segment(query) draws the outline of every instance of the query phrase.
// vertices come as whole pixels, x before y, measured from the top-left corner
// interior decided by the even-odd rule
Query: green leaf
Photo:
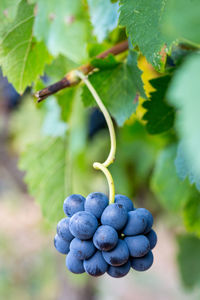
[[[42,136],[28,146],[22,155],[19,164],[20,168],[26,172],[25,179],[30,193],[36,200],[40,204],[44,217],[51,223],[57,222],[63,215],[63,210],[62,208],[64,199],[71,193],[79,193],[85,195],[86,191],[88,191],[88,186],[91,182],[89,179],[88,172],[85,166],[83,151],[86,142],[85,115],[84,117],[85,110],[82,103],[80,95],[80,90],[77,89],[73,99],[73,113],[71,116],[69,124],[68,135],[61,137],[53,137],[52,135],[47,137]]]
[[[101,70],[111,69],[115,67],[119,64],[120,64],[115,58],[115,56],[111,54],[108,55],[108,56],[103,59],[101,59],[95,58],[91,60],[91,64],[96,68],[97,68]]]
[[[172,145],[162,151],[161,152],[157,160],[156,164],[151,180],[151,188],[160,201],[163,205],[165,207],[170,211],[177,212],[182,208],[189,196],[190,190],[190,186],[187,181],[181,181],[178,177],[176,173],[176,169],[175,167],[174,160],[176,156],[177,147],[174,145]]]
[[[102,42],[107,36],[107,34],[111,31],[117,26],[118,20],[118,10],[119,6],[118,3],[111,3],[110,0],[103,0],[105,1],[97,0],[88,0],[90,15],[92,24],[94,28],[94,34],[97,36],[98,42]]]
[[[11,115],[9,127],[10,132],[12,136],[12,144],[16,152],[20,153],[24,152],[27,146],[28,145],[38,141],[41,136],[41,127],[44,119],[45,113],[44,105],[41,103],[40,108],[36,106],[31,96],[29,95],[24,97],[17,110],[14,110]]]
[[[143,88],[143,84],[141,80],[141,72],[137,66],[137,55],[135,52],[131,52],[126,63],[119,63],[116,67],[109,70],[103,70],[92,74],[89,78],[94,87],[97,91],[102,100],[113,116],[116,120],[119,126],[123,125],[123,124],[132,114],[136,109],[138,103],[134,100],[136,96],[140,93],[145,98],[145,94]],[[85,85],[83,91],[82,98],[85,105],[88,106],[95,105],[93,98]]]
[[[199,258],[200,248],[200,240],[193,236],[189,235],[181,235],[177,237],[178,247],[178,254],[177,258],[178,260],[178,264],[182,280],[184,284],[187,288],[192,288],[199,284],[200,280],[200,262]]]
[[[41,205],[42,211],[44,215],[50,222],[54,222],[59,220],[63,216],[63,212],[62,208],[63,202],[67,194],[67,173],[66,169],[68,163],[66,159],[66,155],[67,143],[64,139],[60,138],[46,137],[33,144],[28,147],[21,157],[19,165],[22,170],[26,171],[25,181],[28,186],[30,194],[34,196],[37,202]]]
[[[49,78],[50,76],[51,81],[54,82],[58,81],[62,78],[70,71],[78,67],[78,65],[72,61],[62,55],[60,55],[55,59],[53,60],[51,64],[46,66],[45,69],[45,73]]]
[[[200,46],[200,32],[198,29],[200,26],[200,4],[199,0],[175,0],[177,1],[172,0],[168,0],[166,4],[166,11],[164,16],[163,27],[163,33],[167,35],[169,38],[182,40],[183,41],[199,44]]]
[[[178,111],[176,122],[176,128],[184,149],[185,157],[191,167],[191,168],[196,175],[200,176],[200,140],[199,136],[200,128],[200,86],[199,82],[200,74],[200,54],[193,54],[195,55],[188,56],[183,63],[176,72],[171,82],[167,96],[168,101],[175,107],[179,110]]]
[[[19,93],[23,93],[26,87],[32,84],[36,80],[38,76],[42,74],[44,69],[45,64],[50,62],[51,59],[43,43],[37,43],[33,37],[32,31],[33,21],[34,23],[33,6],[28,5],[25,0],[22,0],[19,6],[16,18],[13,22],[3,28],[1,32],[0,43],[0,63],[2,67],[3,73],[14,86]]]
[[[200,191],[200,176],[197,175],[192,168],[191,164],[189,164],[186,158],[186,157],[183,145],[181,142],[178,147],[177,154],[175,161],[176,170],[178,175],[181,180],[184,180],[188,177],[191,184],[193,184],[195,183],[197,189]]]
[[[21,0],[1,0],[0,5],[0,23],[1,25],[11,21],[14,19],[17,11],[18,6]]]
[[[173,127],[174,122],[175,114],[174,108],[167,103],[165,97],[166,93],[171,77],[172,76],[163,76],[165,77],[160,77],[152,80],[150,81],[151,85],[157,90],[150,94],[150,101],[148,100],[143,103],[143,107],[148,111],[144,114],[143,119],[147,121],[146,127],[147,131],[151,134],[157,134],[162,133],[168,130]]]
[[[41,129],[43,134],[46,136],[58,137],[62,137],[65,136],[66,131],[67,127],[67,124],[61,120],[60,119],[61,111],[60,107],[56,101],[56,99],[54,96],[50,96],[52,97],[49,97],[47,102],[45,102],[46,110],[46,112],[43,124]]]
[[[120,0],[120,14],[119,21],[120,25],[125,26],[128,34],[133,44],[138,46],[143,55],[147,58],[148,61],[154,65],[157,69],[162,69],[163,64],[160,53],[162,49],[167,53],[169,52],[172,41],[171,39],[166,39],[161,30],[161,26],[163,15],[165,8],[166,0],[144,0],[136,1],[124,0]],[[165,49],[162,47],[166,46]]]
[[[76,90],[73,86],[73,88],[67,88],[67,89],[62,91],[56,95],[57,101],[61,109],[61,117],[63,121],[68,121],[70,116],[72,112],[72,106],[75,94],[76,94]]]
[[[190,232],[196,234],[199,238],[200,236],[200,193],[193,187],[191,190],[190,195],[187,201],[184,206],[183,213],[183,218],[185,226],[188,232]]]
[[[55,1],[37,0],[37,13],[34,26],[34,34],[39,41],[44,40],[50,52],[53,56],[57,56],[60,54],[67,56],[71,60],[77,63],[81,62],[87,58],[87,53],[86,49],[89,31],[89,23],[86,17],[86,13],[80,0],[65,0]]]

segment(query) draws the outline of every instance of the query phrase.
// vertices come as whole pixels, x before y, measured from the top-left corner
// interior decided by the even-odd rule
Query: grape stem
[[[114,203],[115,191],[114,182],[111,174],[108,169],[109,165],[113,163],[115,159],[116,147],[116,139],[115,132],[112,120],[109,113],[108,112],[101,99],[96,91],[93,86],[88,79],[88,77],[81,72],[77,70],[76,69],[76,73],[79,78],[85,83],[95,100],[98,105],[104,116],[109,130],[110,138],[111,145],[109,154],[107,159],[103,163],[95,162],[93,165],[94,169],[101,170],[105,175],[106,176],[109,188],[109,200],[110,204]]]

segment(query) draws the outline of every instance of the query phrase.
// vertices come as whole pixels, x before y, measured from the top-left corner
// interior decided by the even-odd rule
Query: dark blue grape
[[[145,271],[147,270],[152,266],[153,262],[153,255],[151,251],[149,251],[148,254],[147,253],[144,257],[136,258],[131,258],[131,265],[134,270],[139,271]]]
[[[143,233],[146,227],[147,223],[147,221],[145,217],[139,214],[137,214],[136,210],[132,211],[129,211],[128,214],[128,220],[126,225],[124,229],[123,228],[123,233],[126,235],[131,236],[141,234]]]
[[[54,239],[54,245],[57,250],[58,251],[63,254],[67,254],[69,252],[69,248],[70,242],[64,240],[59,236],[58,235],[57,233]]]
[[[128,274],[129,271],[131,266],[130,261],[127,262],[127,263],[121,266],[109,266],[108,269],[107,273],[112,277],[116,278],[120,278],[123,277]]]
[[[96,231],[98,224],[98,222],[95,216],[88,212],[84,211],[80,211],[73,215],[70,220],[69,227],[72,234],[76,237],[82,240],[87,240],[92,238],[95,231]]]
[[[70,217],[74,215],[75,213],[79,211],[83,211],[84,210],[84,206],[85,198],[82,196],[77,194],[73,194],[66,198],[63,205],[63,209],[66,215]]]
[[[99,251],[97,251],[93,256],[83,262],[84,267],[85,271],[86,272],[90,275],[95,277],[103,275],[107,270],[108,266],[102,255],[103,254]]]
[[[146,219],[147,223],[144,233],[145,234],[149,232],[150,231],[153,224],[153,217],[152,215],[147,209],[143,208],[138,208],[137,210],[136,208],[136,213],[141,216],[142,216]]]
[[[156,233],[153,229],[148,233],[147,232],[146,236],[148,239],[150,244],[150,248],[151,250],[156,246],[157,242],[157,237]]]
[[[71,271],[72,273],[79,274],[84,273],[85,271],[83,265],[83,261],[76,258],[71,252],[72,251],[70,251],[67,256],[66,259],[66,265],[70,272]]]
[[[85,211],[87,211],[93,214],[96,218],[100,218],[102,214],[103,211],[108,204],[109,202],[108,198],[105,194],[95,192],[97,193],[92,193],[87,196],[84,207],[85,207]]]
[[[105,260],[109,265],[116,266],[120,266],[124,264],[128,261],[129,257],[129,251],[127,246],[125,242],[124,241],[119,239],[118,242],[117,246],[113,249],[112,250],[107,252],[105,251],[102,252],[103,256]]]
[[[108,225],[118,230],[122,229],[125,225],[127,221],[128,217],[128,215],[127,211],[121,204],[113,203],[106,207],[102,214],[101,219],[101,223],[104,225]]]
[[[95,251],[95,248],[93,242],[91,240],[83,241],[77,238],[75,238],[71,241],[70,246],[70,252],[77,258],[81,260],[87,259],[93,255]]]
[[[70,242],[73,238],[73,236],[70,231],[69,228],[69,224],[70,218],[65,218],[61,219],[57,225],[57,234],[63,239]]]
[[[118,235],[116,231],[113,227],[106,225],[101,225],[96,231],[93,237],[93,242],[96,248],[100,249],[98,250],[108,251],[112,249],[117,245],[118,239]]]
[[[145,237],[147,236],[141,235],[137,235],[139,236],[133,236],[124,238],[127,245],[131,256],[134,257],[141,257],[148,253],[148,252],[150,249],[150,245],[149,240]]]
[[[131,211],[135,209],[134,208],[132,201],[127,197],[126,196],[117,194],[116,196],[115,194],[115,203],[117,203],[123,205],[124,209],[125,207],[127,211]]]

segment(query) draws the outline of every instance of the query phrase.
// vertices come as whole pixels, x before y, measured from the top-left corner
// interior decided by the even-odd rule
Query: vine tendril
[[[86,84],[86,85],[97,103],[104,116],[109,130],[110,138],[111,145],[109,154],[107,158],[104,163],[95,162],[93,165],[94,168],[103,172],[106,177],[108,183],[109,189],[109,201],[110,203],[114,203],[115,191],[114,182],[111,174],[108,169],[107,169],[109,165],[113,163],[115,159],[116,147],[116,139],[115,132],[112,120],[107,110],[99,96],[93,86],[85,75],[81,72],[77,70],[76,71],[77,76]]]

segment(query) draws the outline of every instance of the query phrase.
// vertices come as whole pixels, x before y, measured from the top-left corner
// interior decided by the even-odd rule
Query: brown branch
[[[76,85],[80,82],[80,78],[76,76],[76,75],[73,69],[63,78],[59,81],[37,92],[36,92],[35,96],[36,96],[38,102],[40,102],[47,98],[49,96],[61,90],[62,89]],[[95,57],[102,59],[106,57],[110,54],[117,55],[127,50],[128,48],[128,41],[126,40],[101,53]],[[78,69],[86,75],[95,69],[94,68],[91,64],[85,64],[87,65],[80,66]]]

